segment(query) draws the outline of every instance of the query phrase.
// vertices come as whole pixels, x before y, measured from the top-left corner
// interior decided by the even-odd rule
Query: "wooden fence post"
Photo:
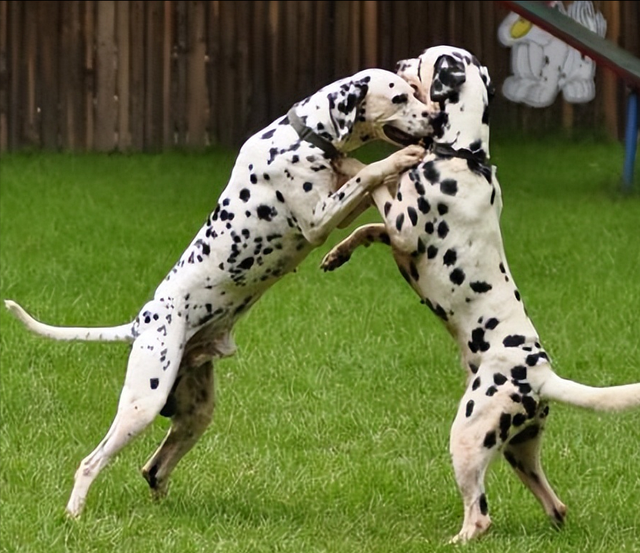
[[[597,71],[602,71],[602,106],[604,113],[604,123],[607,134],[612,137],[619,137],[619,132],[618,111],[616,108],[618,98],[618,78],[614,73],[606,69],[599,68]],[[618,0],[613,1],[601,2],[603,14],[607,22],[607,29],[606,38],[618,45],[620,36],[620,4]]]
[[[100,151],[111,151],[116,147],[115,139],[117,113],[115,99],[116,90],[115,47],[115,1],[97,1],[97,39],[96,62],[96,149]]]
[[[205,71],[206,40],[205,31],[205,10],[203,1],[190,1],[187,5],[189,18],[188,31],[189,43],[187,56],[188,70],[187,92],[188,104],[187,120],[188,130],[188,146],[196,148],[203,148],[206,144],[206,123],[207,101]]]
[[[130,27],[130,2],[126,0],[116,2],[116,30],[117,52],[117,123],[117,141],[118,149],[122,151],[130,150],[132,144],[130,125],[130,42],[131,38]]]
[[[0,1],[0,152],[5,152],[8,148],[8,104],[9,106],[8,64],[7,43],[8,45],[7,32],[7,19],[8,5],[7,1]]]

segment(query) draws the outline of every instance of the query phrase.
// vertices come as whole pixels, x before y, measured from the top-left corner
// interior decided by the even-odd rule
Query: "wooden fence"
[[[0,151],[31,149],[157,151],[173,147],[200,148],[213,144],[236,147],[251,134],[287,110],[293,104],[329,82],[367,67],[394,69],[397,60],[416,55],[429,46],[446,43],[469,49],[487,65],[498,88],[510,71],[510,50],[499,45],[496,28],[508,12],[495,2],[460,1],[65,1],[0,1]],[[562,126],[567,129],[602,128],[616,138],[622,132],[626,91],[613,75],[601,68],[597,72],[597,98],[587,105],[569,105],[559,97],[551,108],[538,109],[511,104],[498,93],[493,109],[493,123],[527,132]],[[593,3],[607,18],[609,39],[640,57],[640,2],[598,1]]]

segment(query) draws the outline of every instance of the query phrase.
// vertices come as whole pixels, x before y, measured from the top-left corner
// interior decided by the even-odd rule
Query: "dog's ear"
[[[408,82],[414,91],[414,96],[423,103],[426,103],[426,93],[420,79],[420,58],[412,58],[400,60],[396,63],[396,74],[398,75]]]
[[[487,97],[489,104],[495,96],[496,91],[495,87],[490,77],[489,72],[487,67],[483,66],[479,60],[474,56],[472,56],[472,64],[477,67],[482,81],[484,85],[487,92]]]
[[[495,87],[489,75],[488,69],[482,65],[480,69],[481,76],[486,88],[489,102],[491,102],[495,95],[496,91]]]
[[[339,92],[329,96],[330,114],[336,132],[336,136],[341,140],[347,138],[351,133],[359,113],[359,108],[368,93],[369,87],[369,76],[362,79],[351,81],[341,85]]]
[[[397,61],[397,62],[395,66],[395,71],[397,74],[401,74],[409,68],[413,66],[415,60],[411,59],[404,59]]]
[[[448,99],[453,100],[458,96],[459,89],[466,80],[465,62],[445,53],[436,60],[434,67],[433,79],[430,89],[430,97],[432,101],[437,102],[444,101]]]

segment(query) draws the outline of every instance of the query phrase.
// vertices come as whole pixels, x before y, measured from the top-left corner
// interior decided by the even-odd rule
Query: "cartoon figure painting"
[[[503,20],[498,29],[498,39],[504,45],[512,48],[511,63],[513,74],[504,81],[502,91],[505,97],[513,102],[524,103],[534,107],[545,107],[552,104],[561,89],[565,101],[572,103],[587,103],[595,97],[595,62],[559,39],[512,12]],[[604,38],[606,31],[606,21],[600,12],[596,13],[591,1],[575,1],[566,8],[560,0],[546,3]]]

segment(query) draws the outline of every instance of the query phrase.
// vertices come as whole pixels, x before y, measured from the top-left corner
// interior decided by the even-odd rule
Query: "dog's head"
[[[474,152],[483,151],[489,156],[489,104],[495,93],[487,68],[480,63],[475,56],[463,49],[449,46],[438,46],[427,49],[417,58],[399,61],[397,66],[398,74],[416,89],[416,96],[422,99],[428,105],[431,113],[437,113],[433,121],[433,141],[449,144],[455,148],[465,148]]]
[[[306,124],[317,130],[320,136],[330,141],[342,152],[349,152],[372,140],[379,139],[401,146],[417,143],[429,136],[432,132],[428,107],[414,96],[414,90],[405,80],[392,72],[380,69],[367,69],[327,86],[300,105],[301,116],[306,112],[310,115],[305,118]],[[312,106],[325,98],[328,102],[328,120],[313,121],[321,117],[322,111],[319,107],[314,110]]]

